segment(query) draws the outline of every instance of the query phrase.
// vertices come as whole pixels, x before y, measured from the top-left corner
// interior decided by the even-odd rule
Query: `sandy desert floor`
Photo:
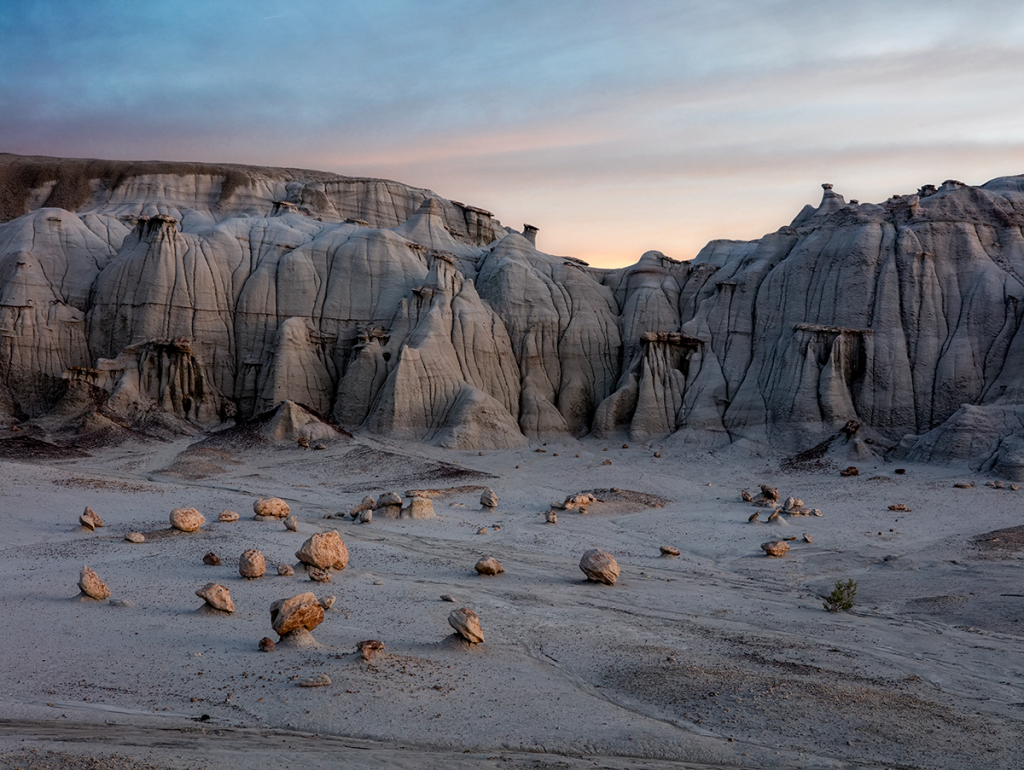
[[[226,436],[197,443],[196,438],[89,449],[74,458],[25,442],[0,441],[0,606],[4,641],[0,665],[0,767],[249,768],[405,767],[584,768],[1018,768],[1024,766],[1024,493],[991,488],[963,469],[866,463],[849,479],[826,461],[803,465],[660,446],[586,440],[517,451],[454,452],[359,437],[338,439],[322,452]],[[307,590],[338,599],[314,634],[318,648],[258,651],[259,638],[271,635],[269,604]],[[350,562],[328,585],[275,574],[311,534],[336,528],[349,548]],[[436,520],[375,520],[367,525],[323,517],[350,510],[365,494],[435,488]],[[740,489],[754,491],[768,483],[825,514],[752,525]],[[584,550],[597,547],[615,554],[623,573],[614,587],[587,582],[577,565]],[[285,498],[299,518],[299,532],[252,518],[253,502],[264,494]],[[447,614],[462,605],[478,612],[487,642],[475,647],[452,635]],[[592,489],[605,501],[585,515],[565,510],[553,526],[543,517],[552,502]],[[858,583],[857,605],[849,613],[827,613],[819,597],[850,577]],[[204,609],[194,592],[209,581],[228,586],[238,611],[230,615]],[[83,563],[94,569],[113,591],[110,602],[81,598],[76,583]],[[192,505],[208,518],[200,533],[169,531],[168,513]],[[247,581],[237,574],[238,555],[259,547],[271,567],[266,577]],[[495,556],[507,571],[496,577],[477,576],[472,565],[483,555]],[[354,650],[362,639],[380,639],[387,649],[368,664]],[[767,558],[759,544],[796,535],[782,559]],[[107,526],[90,533],[77,522],[88,504]],[[496,511],[480,509],[481,487],[493,487],[501,501]],[[298,680],[323,672],[331,677],[329,687],[298,688]],[[237,524],[216,521],[225,508],[242,513]],[[147,533],[141,545],[122,539],[129,530]],[[221,567],[202,563],[209,550],[223,558]],[[661,544],[680,548],[680,557],[660,556]]]

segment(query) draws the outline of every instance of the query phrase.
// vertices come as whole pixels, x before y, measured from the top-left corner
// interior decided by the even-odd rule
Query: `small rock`
[[[677,548],[670,546],[661,546],[660,551],[662,555],[669,556],[679,556],[681,552]]]
[[[324,609],[325,612],[332,608],[336,601],[336,596],[332,595],[321,598],[319,601],[320,606]]]
[[[620,569],[615,559],[610,553],[595,548],[584,553],[579,565],[580,569],[584,572],[590,581],[603,583],[609,585],[614,585],[620,573]]]
[[[819,509],[811,509],[810,515],[812,515],[818,517],[822,517],[823,515],[822,511]]]
[[[902,468],[898,468],[894,470],[894,474],[902,475],[906,473],[906,469]]]
[[[655,452],[653,456],[655,457],[653,458],[661,458],[661,453],[659,452]]]
[[[546,450],[542,448],[538,448],[534,450],[537,453],[546,453]]]
[[[136,532],[130,532],[125,534],[125,540],[137,544],[145,542],[145,537],[142,533]]]
[[[286,529],[293,532],[297,532],[298,528],[298,520],[296,514],[290,514],[284,521],[284,525]]]
[[[741,497],[744,502],[751,503],[753,500],[753,496],[746,490],[741,490]]]
[[[301,436],[296,439],[298,447],[305,449],[308,449],[310,445],[308,437]]]
[[[323,442],[319,442],[312,447],[316,451],[322,451],[328,449],[327,444]]]
[[[357,650],[361,655],[364,661],[370,662],[375,654],[384,650],[386,646],[378,640],[365,640],[357,643]]]
[[[332,684],[330,677],[325,673],[321,673],[300,681],[296,684],[301,687],[317,687],[328,686]]]
[[[602,465],[607,466],[608,466],[612,465],[612,461],[607,459],[602,462]]]
[[[376,503],[375,508],[379,508],[388,505],[401,505],[402,499],[396,492],[388,492],[381,496]]]
[[[377,501],[374,507],[374,512],[385,518],[400,518],[402,510],[402,499],[396,492],[388,492],[381,496]]]
[[[797,540],[797,536],[793,535],[794,536],[790,536],[782,538],[783,541],[785,541],[789,542]]]
[[[218,566],[222,564],[221,560],[215,553],[211,551],[204,555],[203,560],[202,558],[204,564],[212,566]]]
[[[972,488],[976,485],[972,482],[957,482],[952,485],[956,488],[961,489],[967,489]]]
[[[283,563],[277,564],[277,570],[278,576],[286,577],[295,576],[294,568],[290,565]]]
[[[82,593],[92,598],[101,600],[110,598],[110,592],[107,586],[98,576],[95,572],[86,566],[83,566],[77,586],[81,589]]]
[[[256,500],[253,505],[254,512],[258,516],[266,517],[285,518],[290,514],[290,507],[284,500],[274,497],[267,497]]]
[[[498,505],[498,499],[496,494],[491,488],[485,488],[480,498],[480,503],[482,507],[491,508],[496,508]]]
[[[270,652],[274,651],[275,647],[275,643],[271,638],[267,637],[263,637],[259,643],[259,647],[260,651],[265,652]]]
[[[761,547],[769,557],[781,558],[787,553],[790,547],[787,543],[779,540],[771,541],[762,544]]]
[[[802,500],[791,496],[792,497],[788,497],[783,505],[784,512],[790,510],[802,508],[804,504]]]
[[[347,566],[349,555],[346,547],[336,529],[331,531],[315,534],[305,541],[299,551],[295,554],[297,559],[305,564],[322,569],[330,569],[343,570]]]
[[[440,598],[442,601],[454,603],[455,599],[452,595],[448,594],[443,594]]]
[[[235,607],[229,593],[228,589],[222,585],[214,583],[208,583],[202,588],[197,590],[195,594],[206,602],[206,604],[220,611],[231,613],[235,612]]]
[[[1010,490],[1015,491],[1019,491],[1021,487],[1020,488],[1020,484],[1016,483],[1011,483],[1010,486]]]
[[[93,531],[97,528],[104,527],[102,520],[88,505],[79,519],[80,523],[91,531]]]
[[[911,508],[910,510],[905,504],[895,504],[887,506],[890,511],[903,512],[910,512]]]
[[[767,520],[768,523],[773,524],[785,524],[785,521],[780,516],[777,510],[771,513]]]
[[[474,567],[477,573],[481,575],[496,575],[504,572],[504,569],[500,563],[492,557],[485,557],[478,560]]]
[[[753,523],[760,523],[759,518],[758,518],[761,511],[758,510],[748,518],[748,522]]]
[[[363,510],[358,515],[358,519],[359,523],[363,524],[367,524],[372,522],[373,516],[373,510]]]
[[[312,592],[305,592],[284,600],[278,600],[272,604],[270,610],[271,622],[274,630],[281,637],[301,627],[308,631],[315,629],[324,620],[324,611],[315,596]]]
[[[109,604],[114,607],[121,608],[127,608],[134,607],[135,603],[130,600],[126,599],[109,599]]]
[[[851,477],[859,475],[859,469],[854,466],[850,466],[845,469],[840,471],[840,475],[843,477]]]
[[[629,445],[627,444],[623,444],[622,447],[624,449],[628,449],[629,447]]]
[[[373,511],[376,500],[371,496],[368,495],[363,498],[362,502],[356,505],[349,511],[349,515],[354,519],[362,512],[367,511]]]
[[[546,523],[551,524],[557,524],[558,520],[557,512],[552,509],[547,512],[546,517]]]
[[[240,517],[239,513],[235,511],[225,510],[219,514],[218,518],[220,522],[228,523],[237,522]]]
[[[194,508],[177,508],[172,511],[169,518],[170,524],[174,528],[184,532],[195,532],[206,522],[205,518],[199,511]]]
[[[471,643],[478,644],[484,642],[484,636],[480,624],[478,615],[473,611],[467,608],[461,608],[451,612],[447,620],[451,626],[458,634]]]
[[[332,581],[331,571],[314,567],[309,569],[309,576],[311,581],[322,583],[328,583]]]
[[[431,519],[436,517],[433,506],[433,500],[427,497],[415,496],[409,500],[409,505],[401,510],[401,518],[409,518],[418,520],[427,519]]]
[[[265,558],[261,551],[254,549],[248,549],[239,558],[239,572],[242,577],[248,579],[254,579],[262,577],[266,571]]]
[[[483,528],[479,528],[476,534],[479,535],[483,535],[487,533],[489,528],[485,527],[481,527]]]
[[[813,543],[813,539],[810,533],[804,533],[803,536],[803,541],[807,543]]]

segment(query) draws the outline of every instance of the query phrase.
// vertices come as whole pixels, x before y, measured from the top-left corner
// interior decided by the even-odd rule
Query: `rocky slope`
[[[502,227],[488,212],[393,182],[295,170],[192,164],[77,161],[0,155],[0,399],[0,413],[52,428],[174,430],[207,429],[294,401],[346,428],[461,448],[500,448],[556,437],[627,434],[633,441],[666,440],[708,449],[733,447],[798,452],[814,448],[852,421],[863,424],[844,444],[843,452],[963,461],[1019,479],[1024,474],[1024,232],[1024,177],[1001,178],[977,188],[952,181],[878,204],[847,202],[827,185],[820,205],[758,241],[713,241],[690,263],[650,251],[631,267],[605,271],[536,250],[533,238]]]

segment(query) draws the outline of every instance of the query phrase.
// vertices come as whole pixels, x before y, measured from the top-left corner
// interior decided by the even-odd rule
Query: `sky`
[[[788,223],[806,203],[818,204],[823,181],[848,198],[875,202],[953,177],[970,184],[1024,172],[1024,4],[1016,0],[910,3],[868,0],[702,0],[372,0],[266,0],[139,3],[108,0],[0,0],[0,151],[54,156],[223,162],[304,168],[393,179],[492,211],[507,226],[538,226],[538,247],[550,253],[578,256],[600,266],[628,265],[649,249],[689,260],[712,238],[753,239]]]

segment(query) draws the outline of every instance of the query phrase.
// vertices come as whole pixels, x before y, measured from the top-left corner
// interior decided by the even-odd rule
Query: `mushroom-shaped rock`
[[[447,620],[451,626],[458,634],[471,643],[478,644],[484,642],[484,636],[480,624],[478,615],[473,611],[467,608],[459,608],[451,612]]]
[[[433,502],[430,498],[424,497],[416,496],[411,498],[407,507],[402,510],[401,515],[402,518],[420,519],[426,519],[437,518],[433,506]]]
[[[620,573],[620,569],[615,559],[610,553],[595,548],[584,553],[579,564],[580,568],[586,575],[588,580],[609,585],[614,585]]]
[[[284,525],[286,529],[293,532],[297,532],[298,528],[298,520],[296,514],[290,514],[284,521]]]
[[[787,553],[790,547],[787,543],[783,541],[776,540],[766,542],[761,545],[762,550],[764,550],[769,557],[781,558]]]
[[[83,594],[92,598],[101,600],[109,598],[110,592],[107,586],[98,576],[94,571],[87,566],[83,566],[78,583],[78,586],[81,590]]]
[[[172,527],[180,531],[187,532],[195,532],[206,522],[205,518],[199,511],[194,508],[177,508],[172,511],[169,517],[169,520]]]
[[[387,505],[401,505],[402,499],[396,492],[389,492],[382,495],[378,500],[374,508],[380,508]]]
[[[88,505],[80,516],[79,520],[82,525],[92,531],[93,531],[97,528],[104,527],[102,520]]]
[[[342,570],[346,567],[348,560],[348,553],[347,548],[336,530],[315,534],[305,541],[300,550],[296,552],[296,558],[303,563],[317,568]]]
[[[264,556],[261,551],[254,549],[247,549],[239,558],[239,573],[243,578],[254,579],[262,577],[266,571],[266,564]]]
[[[255,501],[253,507],[254,511],[257,516],[267,517],[286,518],[290,512],[290,508],[284,500],[274,497],[265,497]]]
[[[665,545],[660,547],[660,551],[662,555],[667,556],[680,556],[680,549],[670,546]]]
[[[385,518],[396,518],[400,517],[402,509],[402,499],[397,493],[389,492],[381,496],[377,501],[374,507],[374,512]]]
[[[372,496],[366,495],[360,503],[356,505],[349,511],[349,515],[354,519],[361,513],[365,511],[373,511],[376,501]]]
[[[365,640],[357,643],[357,650],[365,661],[369,662],[377,652],[383,651],[385,646],[380,640]]]
[[[217,555],[217,554],[211,551],[204,555],[203,559],[203,563],[210,566],[218,566],[222,564],[221,559]]]
[[[274,630],[281,637],[297,629],[302,628],[308,631],[315,629],[324,619],[324,610],[312,592],[305,592],[287,599],[278,600],[272,604],[270,610],[271,622]]]
[[[235,612],[235,607],[227,588],[222,585],[214,583],[208,583],[202,588],[198,589],[195,593],[198,597],[203,598],[206,604],[217,610],[230,613]]]
[[[221,522],[228,523],[237,522],[240,517],[238,512],[226,510],[219,514],[218,520]]]
[[[145,542],[145,535],[139,532],[128,532],[125,536],[125,540],[137,544]]]
[[[498,505],[498,499],[496,494],[491,488],[485,488],[480,498],[480,503],[482,507],[491,508],[496,508]]]
[[[373,518],[373,510],[363,510],[358,515],[358,519],[359,523],[364,524],[371,523]]]
[[[497,575],[503,573],[504,569],[500,563],[493,557],[483,557],[475,565],[476,572],[481,575]]]

